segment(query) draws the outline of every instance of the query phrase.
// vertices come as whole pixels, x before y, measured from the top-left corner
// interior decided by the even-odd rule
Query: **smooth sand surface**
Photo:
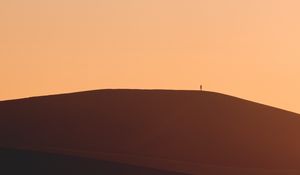
[[[169,172],[129,165],[92,159],[73,156],[58,154],[53,154],[35,151],[29,151],[13,149],[0,149],[0,160],[1,174],[10,175],[19,175],[23,174],[36,175],[184,175],[184,174]]]
[[[217,93],[201,91],[134,90],[100,90],[94,91],[32,98],[0,102],[0,146],[7,148],[15,148],[40,151],[51,153],[57,153],[90,158],[170,171],[193,174],[300,174],[300,115],[290,112],[238,98]]]

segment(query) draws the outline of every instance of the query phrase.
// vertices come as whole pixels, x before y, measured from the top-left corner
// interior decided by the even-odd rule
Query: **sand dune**
[[[132,90],[100,90],[86,92],[24,99],[0,102],[0,145],[4,148],[15,148],[71,155],[129,164],[139,166],[191,174],[300,174],[300,115],[279,109],[230,96],[211,92],[189,91]]]
[[[58,154],[53,154],[34,151],[30,151],[9,149],[0,149],[0,158],[1,174],[12,175],[28,174],[33,175],[122,175],[126,174],[135,175],[185,175],[183,174],[175,173],[171,172],[161,171],[153,169],[140,167],[117,163],[98,160]]]

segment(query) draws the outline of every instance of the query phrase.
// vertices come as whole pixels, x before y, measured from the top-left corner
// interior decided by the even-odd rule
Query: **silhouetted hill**
[[[300,143],[299,139],[300,129],[300,116],[297,114],[260,104],[221,94],[201,91],[129,90],[101,90],[78,93],[40,97],[0,102],[0,143],[3,148],[18,148],[94,158],[100,160],[111,161],[164,170],[196,174],[290,174],[300,174]]]

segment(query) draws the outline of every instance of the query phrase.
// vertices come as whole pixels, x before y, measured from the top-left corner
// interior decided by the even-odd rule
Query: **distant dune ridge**
[[[295,113],[252,102],[238,98],[217,93],[204,91],[135,90],[99,90],[84,92],[23,99],[0,102],[0,147],[5,148],[31,150],[57,154],[77,156],[162,170],[190,174],[242,174],[300,174],[300,115]]]

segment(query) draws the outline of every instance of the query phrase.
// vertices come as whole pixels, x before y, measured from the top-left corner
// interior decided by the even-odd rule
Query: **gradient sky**
[[[178,89],[198,89],[200,84],[204,85],[205,90],[216,91],[271,105],[300,113],[300,83],[299,79],[300,71],[300,1],[296,0],[50,0],[1,0],[0,8],[0,100],[10,99],[93,89],[114,88]]]

